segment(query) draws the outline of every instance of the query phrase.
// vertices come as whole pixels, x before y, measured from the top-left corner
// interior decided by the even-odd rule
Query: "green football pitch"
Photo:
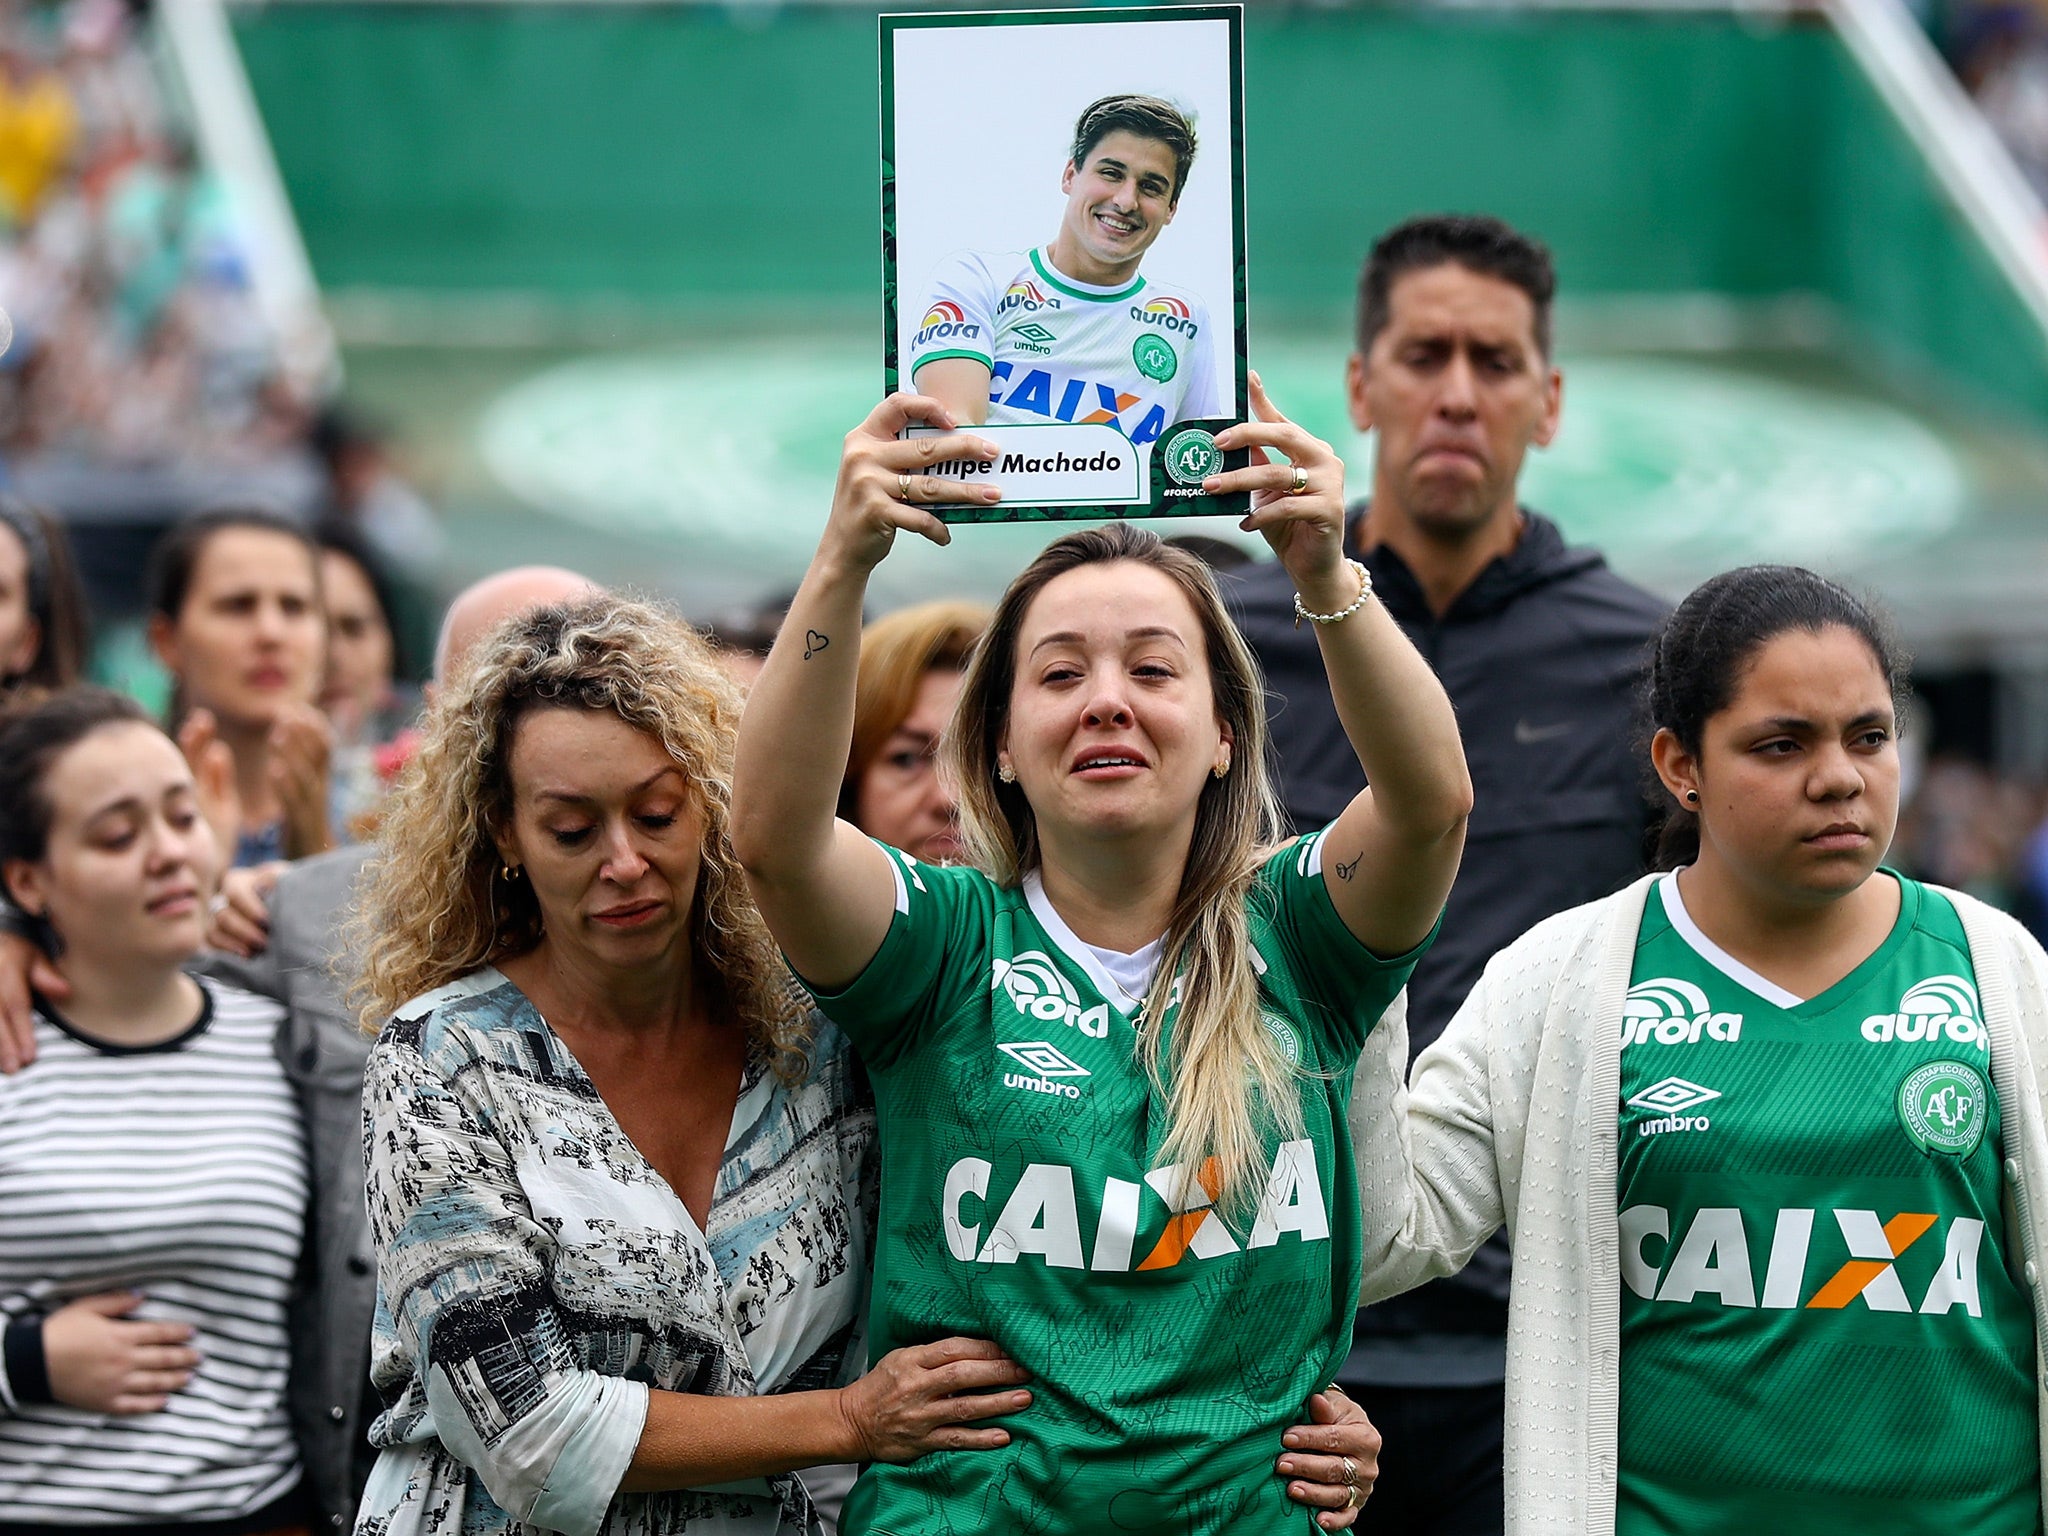
[[[1539,234],[1558,256],[1566,395],[1563,434],[1524,477],[1525,495],[1636,577],[1669,592],[1742,559],[1805,560],[1885,595],[1923,656],[2048,645],[2039,573],[2048,563],[2048,297],[2014,284],[1981,212],[1931,62],[1851,8],[1337,6],[1252,8],[1245,31],[1247,275],[1252,357],[1287,410],[1346,449],[1360,491],[1369,475],[1341,408],[1345,332],[1359,260],[1375,233],[1419,211],[1488,210]],[[455,534],[457,578],[515,559],[551,559],[673,596],[706,618],[792,583],[821,526],[838,442],[880,389],[876,24],[867,6],[391,5],[331,1],[236,9],[234,30],[318,279],[345,337],[350,394],[392,422]],[[1047,536],[1023,527],[964,532],[951,550],[907,549],[883,569],[877,600],[995,589]]]
[[[640,346],[582,348],[364,346],[349,353],[350,394],[399,427],[410,466],[447,512],[460,576],[519,560],[562,561],[610,581],[662,593],[705,619],[794,583],[822,526],[841,436],[876,399],[880,377],[877,339],[852,325],[822,332],[711,331]],[[1602,545],[1622,570],[1669,590],[1743,560],[1795,560],[1868,573],[1875,579],[1935,544],[1953,549],[1960,534],[1996,549],[2003,513],[2048,493],[2048,456],[2031,435],[1936,412],[1818,354],[1565,352],[1565,424],[1555,445],[1531,459],[1524,498],[1558,517],[1572,536]],[[1347,455],[1356,494],[1369,486],[1371,445],[1350,428],[1341,391],[1346,341],[1339,321],[1254,334],[1253,360],[1280,404]],[[876,585],[882,603],[945,592],[992,593],[1051,535],[1044,525],[966,530],[944,551],[908,539]],[[1175,519],[1161,526],[1239,537],[1231,525]]]

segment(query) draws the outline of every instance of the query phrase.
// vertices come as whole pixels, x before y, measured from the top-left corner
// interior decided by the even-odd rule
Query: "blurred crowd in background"
[[[12,321],[12,341],[0,359],[0,491],[15,486],[22,466],[59,460],[124,467],[263,467],[311,488],[287,511],[317,538],[326,630],[322,676],[305,682],[303,704],[323,710],[332,744],[328,797],[335,837],[359,836],[374,823],[375,800],[402,760],[443,592],[477,562],[453,559],[432,510],[399,469],[387,430],[286,375],[252,296],[249,271],[221,189],[207,173],[179,104],[166,100],[140,0],[67,0],[63,5],[0,7],[0,306]],[[2016,912],[2048,938],[2048,779],[2005,777],[1937,741],[1919,776],[1892,860],[1911,873],[1970,891]],[[1917,8],[1922,22],[2037,190],[2048,197],[2048,6],[2029,0],[1950,0]],[[135,665],[147,592],[89,592],[107,631],[88,670],[168,711],[176,676]],[[736,593],[733,610],[712,618],[743,677],[768,645],[782,604]],[[24,545],[19,517],[0,536],[0,578],[48,557]],[[89,524],[70,531],[82,567],[95,569]],[[278,558],[299,559],[285,540],[273,542]]]
[[[120,0],[73,0],[58,8],[10,7],[0,34],[0,211],[9,235],[0,275],[0,304],[12,318],[16,335],[0,375],[0,444],[9,455],[63,453],[145,463],[175,458],[248,461],[292,451],[307,442],[316,402],[296,397],[277,373],[221,189],[204,171],[185,125],[163,99],[134,8]]]
[[[2048,936],[2048,783],[2004,776],[1959,755],[1939,754],[1926,764],[1913,787],[1889,861],[1923,879],[1966,891],[2019,916],[2037,936]]]
[[[385,429],[328,397],[323,382],[294,377],[284,366],[254,296],[247,255],[221,187],[198,153],[188,112],[166,96],[146,4],[126,0],[67,0],[64,4],[0,6],[0,307],[11,320],[12,340],[0,357],[0,486],[57,466],[85,474],[137,476],[156,471],[262,488],[259,498],[302,515],[352,524],[384,564],[399,602],[401,630],[415,646],[432,633],[432,616],[419,611],[444,572],[444,536],[429,507],[395,470]],[[127,592],[94,592],[100,604],[133,614]],[[88,587],[105,563],[86,554]]]
[[[2038,195],[2048,197],[2048,10],[2031,0],[1936,0],[1922,11],[1922,19],[1959,78]]]

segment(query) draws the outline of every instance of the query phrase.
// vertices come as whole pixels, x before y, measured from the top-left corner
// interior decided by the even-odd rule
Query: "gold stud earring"
[[[1212,776],[1219,781],[1226,777],[1230,769],[1230,760],[1227,756],[1212,768]]]
[[[1017,778],[1014,768],[1007,760],[999,764],[997,771],[997,777],[1003,784],[1014,784]]]

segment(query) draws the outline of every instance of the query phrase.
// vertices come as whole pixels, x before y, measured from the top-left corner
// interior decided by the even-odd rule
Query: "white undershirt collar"
[[[1686,908],[1679,887],[1677,870],[1659,880],[1659,889],[1667,916],[1675,931],[1699,956],[1728,977],[1781,1009],[1795,1008],[1807,1001],[1765,977],[1731,955],[1704,934]]]
[[[1057,947],[1083,971],[1102,997],[1125,1014],[1138,1012],[1160,962],[1164,935],[1128,954],[1090,944],[1076,936],[1046,896],[1040,874],[1036,870],[1025,876],[1022,886],[1030,911]]]

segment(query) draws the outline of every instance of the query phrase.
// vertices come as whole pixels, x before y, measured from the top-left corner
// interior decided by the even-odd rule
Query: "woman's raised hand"
[[[1009,1443],[1005,1430],[967,1427],[971,1422],[1016,1412],[1029,1406],[1033,1395],[1017,1388],[1029,1375],[990,1341],[955,1337],[889,1352],[856,1382],[840,1390],[840,1405],[860,1461],[903,1463],[943,1449],[994,1449]]]
[[[939,504],[994,504],[1002,494],[994,486],[928,473],[932,466],[963,461],[986,462],[997,456],[993,445],[970,430],[960,432],[949,409],[933,398],[899,392],[882,401],[862,424],[847,435],[824,547],[860,571],[870,570],[888,554],[897,529],[909,529],[943,546],[951,541],[947,524],[925,508]],[[896,435],[912,423],[943,429],[941,435],[903,440]]]
[[[1245,468],[1208,477],[1202,488],[1212,494],[1250,493],[1252,510],[1240,527],[1262,533],[1312,609],[1325,589],[1342,598],[1332,606],[1340,609],[1355,594],[1356,580],[1344,576],[1344,464],[1329,445],[1292,423],[1274,406],[1255,371],[1248,380],[1254,419],[1216,434],[1216,446],[1222,450],[1250,449],[1251,464]]]
[[[232,862],[241,830],[242,809],[231,748],[219,737],[218,724],[211,712],[201,707],[190,710],[177,733],[177,742],[193,774],[199,809],[215,835],[220,867]]]
[[[297,705],[282,714],[270,732],[270,780],[283,812],[285,856],[294,860],[325,852],[335,845],[329,822],[329,773],[334,739],[333,731],[324,715],[310,705]]]

